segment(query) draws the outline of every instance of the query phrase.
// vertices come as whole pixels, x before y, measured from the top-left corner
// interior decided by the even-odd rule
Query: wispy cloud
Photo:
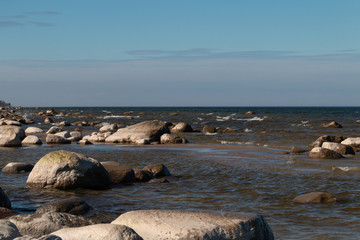
[[[34,21],[31,20],[36,16],[43,15],[47,15],[49,16],[54,15],[58,15],[61,13],[54,11],[34,11],[32,12],[27,12],[23,14],[13,15],[0,16],[0,23],[0,27],[15,27],[29,25],[34,25],[40,27],[50,27],[54,26],[54,24],[46,22]],[[17,19],[14,22],[13,19]],[[3,20],[2,22],[1,20],[2,18]]]

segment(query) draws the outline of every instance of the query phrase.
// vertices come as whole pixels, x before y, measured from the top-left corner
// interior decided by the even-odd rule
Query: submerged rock
[[[165,133],[170,133],[166,122],[155,120],[152,121],[147,121],[143,122],[124,128],[119,129],[119,130],[110,136],[106,138],[105,142],[110,143],[121,143],[142,144],[147,144],[156,141],[160,142],[160,137]]]
[[[117,162],[112,161],[110,162],[101,162],[101,163],[106,170],[107,170],[110,175],[110,179],[112,184],[128,183],[135,182],[136,180],[135,174],[133,169],[129,167],[123,165]]]
[[[213,133],[217,132],[216,128],[212,126],[206,125],[208,126],[204,126],[202,130],[203,133]]]
[[[7,195],[2,189],[0,186],[0,207],[8,208],[9,209],[11,208],[11,204],[10,200]]]
[[[65,227],[76,227],[89,225],[97,223],[94,221],[81,216],[78,216],[66,213],[50,212],[52,213],[36,214],[38,213],[30,214],[21,214],[10,217],[8,220],[15,224],[19,231],[23,235],[29,235],[35,237],[40,237],[44,235],[49,234]]]
[[[124,225],[133,229],[143,238],[149,240],[176,239],[207,239],[211,240],[224,239],[263,239],[272,240],[274,237],[271,229],[263,217],[259,215],[251,213],[239,213],[235,212],[229,213],[221,213],[180,210],[139,210],[125,213],[121,215],[111,223],[114,224]]]
[[[108,224],[97,224],[88,226],[72,228],[64,228],[52,233],[51,235],[57,236],[65,240],[79,240],[83,239],[100,240],[143,240],[135,231],[128,227],[122,225]]]
[[[307,150],[298,148],[293,146],[291,149],[290,153],[293,154],[299,154],[307,152]]]
[[[150,181],[152,178],[153,177],[151,172],[140,169],[134,169],[135,175],[137,181],[146,182]]]
[[[342,128],[342,125],[334,121],[331,122],[327,124],[322,124],[321,126],[325,128]]]
[[[310,151],[309,156],[310,158],[319,159],[339,159],[344,158],[341,154],[332,150],[325,148],[319,147],[315,147]]]
[[[51,202],[47,204],[41,206],[36,209],[35,213],[42,214],[42,213],[51,212],[58,212],[67,213],[75,215],[82,215],[88,212],[91,208],[85,201],[77,197],[71,197],[73,198],[64,199]]]
[[[152,164],[144,167],[143,170],[147,171],[152,173],[153,177],[160,177],[167,176],[171,176],[171,174],[167,167],[165,165],[161,164]]]
[[[33,168],[34,167],[33,165],[28,163],[14,162],[9,162],[2,170],[2,172],[9,173],[19,173],[30,172]]]
[[[106,189],[110,184],[110,178],[108,173],[100,163],[96,160],[81,154],[61,150],[48,153],[37,162],[30,173],[26,183],[26,187],[37,188],[47,188],[70,189],[78,188],[99,189]]]
[[[312,192],[310,193],[304,194],[297,197],[293,199],[294,202],[307,203],[331,203],[336,201],[336,199],[328,193],[326,192]]]

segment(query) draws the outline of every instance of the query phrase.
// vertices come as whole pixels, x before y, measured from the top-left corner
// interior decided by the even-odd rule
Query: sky
[[[31,107],[58,106],[360,106],[360,1],[356,0],[250,0],[97,0],[0,0],[0,99],[17,106]]]

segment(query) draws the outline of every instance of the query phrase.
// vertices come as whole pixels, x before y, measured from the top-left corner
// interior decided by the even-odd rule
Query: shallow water
[[[303,149],[318,137],[324,134],[350,136],[360,136],[359,128],[360,108],[170,108],[57,108],[57,112],[72,113],[67,116],[55,117],[56,121],[67,120],[71,122],[87,118],[91,121],[97,120],[129,124],[151,119],[157,119],[173,122],[186,121],[199,130],[206,124],[220,128],[216,135],[206,135],[202,133],[182,133],[191,143],[186,145],[171,145],[137,146],[100,144],[88,146],[75,145],[43,145],[38,147],[0,148],[0,168],[13,161],[35,163],[48,152],[61,149],[82,153],[101,161],[118,161],[133,168],[141,168],[148,164],[163,163],[168,167],[173,176],[168,178],[169,183],[138,183],[129,185],[115,186],[110,189],[101,191],[79,189],[70,191],[27,189],[25,185],[28,174],[5,174],[0,171],[0,185],[8,194],[12,202],[13,209],[20,212],[32,212],[40,205],[56,199],[78,195],[94,207],[89,216],[104,222],[110,222],[123,212],[138,209],[190,209],[224,211],[241,211],[257,213],[263,215],[271,227],[277,239],[360,239],[360,206],[358,185],[360,177],[359,155],[340,160],[312,160],[305,155],[283,155],[280,151],[288,151],[292,145]],[[291,201],[298,195],[313,191],[327,191],[337,198],[338,202],[329,204],[299,204]],[[327,123],[335,119],[345,127],[341,129],[326,129],[319,126],[323,123]],[[29,109],[21,109],[27,116],[41,123],[43,119],[35,114],[40,110]],[[219,131],[228,127],[236,129],[236,133],[224,134]],[[96,131],[99,127],[82,127],[84,132]],[[256,111],[256,115],[243,115],[248,110]],[[51,127],[46,125],[35,125],[45,129]],[[168,116],[173,112],[178,112],[177,116]],[[128,116],[123,113],[132,111]]]

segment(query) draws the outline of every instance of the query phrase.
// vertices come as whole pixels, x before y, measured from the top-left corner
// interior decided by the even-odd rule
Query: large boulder
[[[33,168],[34,167],[33,165],[28,163],[14,162],[9,162],[2,170],[2,172],[9,173],[19,173],[30,172]]]
[[[336,199],[328,193],[326,192],[312,192],[310,193],[304,194],[297,197],[293,199],[294,202],[305,203],[331,203],[336,201]]]
[[[17,147],[21,146],[21,140],[25,138],[25,134],[24,130],[20,127],[16,126],[12,126],[2,125],[4,126],[0,126],[0,147]]]
[[[78,188],[97,189],[106,189],[110,184],[110,178],[108,173],[100,163],[94,159],[78,153],[60,150],[48,153],[37,162],[30,173],[26,183],[26,187],[39,188],[47,188],[70,189]]]
[[[21,235],[16,225],[11,222],[7,220],[0,220],[0,239],[3,240],[11,240],[17,238],[15,237],[20,237]]]
[[[181,122],[177,123],[172,129],[171,127],[171,132],[193,132],[193,130],[191,126],[187,123],[183,122]]]
[[[44,205],[42,205],[36,209],[35,213],[42,214],[42,213],[51,212],[58,212],[69,213],[75,215],[82,215],[88,212],[91,208],[85,201],[77,197],[73,197],[71,198],[54,201]]]
[[[310,151],[309,156],[310,158],[319,159],[339,159],[344,158],[341,154],[332,150],[325,148],[319,147],[315,147]]]
[[[28,127],[27,129],[26,127],[25,134],[27,135],[29,135],[41,133],[45,132],[40,128],[36,127]]]
[[[15,224],[19,230],[22,235],[29,235],[35,237],[39,237],[44,235],[49,234],[65,227],[76,227],[89,225],[97,223],[92,220],[86,218],[82,216],[78,216],[66,213],[50,212],[52,213],[36,214],[21,214],[10,217],[8,220]]]
[[[125,213],[121,215],[111,223],[114,224],[124,225],[131,228],[146,240],[179,239],[206,239],[210,240],[221,239],[266,239],[270,240],[274,239],[272,231],[263,217],[259,215],[251,213],[221,213],[179,210],[139,210]]]
[[[55,134],[48,134],[46,137],[46,143],[49,144],[71,144],[71,140],[69,140],[61,136],[59,136]]]
[[[350,146],[357,148],[360,148],[360,137],[351,137],[353,138],[348,138],[342,141],[341,144],[347,145]]]
[[[10,210],[11,206],[11,203],[7,195],[2,189],[0,186],[0,207],[9,208]]]
[[[27,136],[24,140],[23,138],[22,143],[24,145],[41,145],[42,143],[42,142],[38,136],[32,135]]]
[[[86,226],[82,227],[70,228],[64,228],[52,233],[51,235],[59,237],[64,240],[78,240],[82,239],[83,240],[87,239],[96,240],[143,240],[135,231],[128,227],[122,225],[108,224],[96,224],[94,225]]]
[[[160,142],[160,137],[165,133],[169,133],[168,124],[165,122],[154,120],[152,121],[147,121],[143,122],[120,129],[116,132],[110,136],[106,138],[105,142],[110,143],[120,143],[141,144],[147,144],[155,141]]]
[[[117,162],[111,161],[107,162],[100,162],[110,175],[110,179],[112,184],[116,184],[127,183],[135,182],[136,180],[135,174],[133,169],[129,167],[123,165]]]
[[[341,142],[346,139],[342,136],[327,135],[323,135],[323,136],[318,137],[316,141],[311,144],[310,143],[310,147],[322,147],[322,144],[325,142],[330,142],[341,143]]]

